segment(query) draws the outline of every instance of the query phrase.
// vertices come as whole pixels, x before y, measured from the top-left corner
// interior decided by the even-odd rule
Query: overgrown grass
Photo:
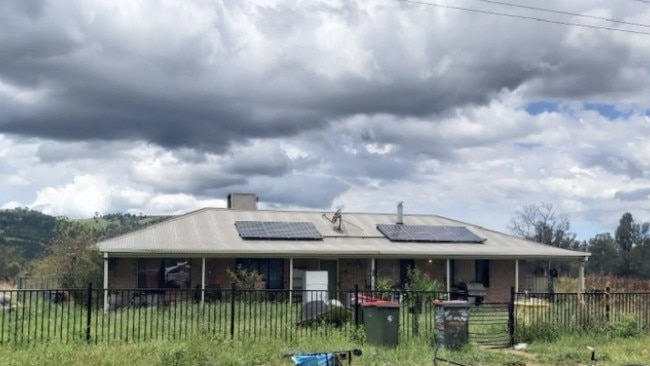
[[[90,339],[92,343],[113,343],[158,340],[181,340],[195,334],[222,339],[231,338],[238,339],[243,337],[260,338],[270,336],[288,341],[298,338],[317,338],[325,336],[334,331],[349,334],[355,330],[352,313],[350,323],[337,328],[327,324],[312,326],[298,326],[302,311],[302,303],[251,301],[243,299],[232,304],[227,301],[200,304],[191,301],[190,291],[180,296],[181,300],[173,302],[166,306],[136,307],[131,306],[104,312],[101,291],[94,295],[90,316]],[[0,344],[19,343],[51,342],[56,341],[64,343],[85,340],[89,313],[85,305],[75,305],[75,298],[61,304],[43,300],[43,293],[39,291],[14,291],[9,294],[22,305],[13,310],[0,312]],[[402,339],[420,338],[432,339],[434,329],[433,308],[431,304],[425,304],[420,312],[412,312],[407,304],[399,309],[399,334]],[[359,321],[364,319],[360,308]]]
[[[154,341],[135,344],[112,345],[60,344],[45,344],[5,348],[0,355],[0,364],[7,366],[30,366],[64,365],[68,366],[107,365],[172,366],[177,365],[230,366],[293,365],[288,355],[293,353],[347,350],[355,348],[362,348],[363,356],[353,357],[352,365],[364,366],[373,365],[431,365],[433,361],[433,349],[429,343],[421,340],[403,342],[396,348],[376,347],[352,341],[345,337],[334,335],[319,340],[296,340],[288,344],[281,340],[270,338],[255,341],[249,340],[232,341],[226,340],[209,340],[199,337],[181,341]],[[511,364],[524,358],[519,355],[510,355],[492,351],[487,351],[474,347],[468,347],[462,351],[444,354],[454,359],[475,362],[485,365],[492,364]]]
[[[360,348],[364,351],[362,356],[353,358],[352,365],[361,366],[394,366],[433,365],[433,349],[430,343],[419,339],[400,343],[397,348],[384,348],[353,341],[337,334],[317,341],[297,339],[290,343],[271,338],[255,340],[210,340],[198,336],[182,341],[153,341],[134,344],[108,345],[88,345],[83,343],[63,344],[40,344],[28,346],[5,347],[0,354],[0,364],[7,366],[45,366],[54,365],[79,366],[94,365],[111,366],[116,365],[162,366],[189,365],[214,366],[280,366],[293,364],[287,355],[292,353],[343,350]],[[441,350],[440,357],[472,365],[498,365],[502,366],[523,365],[583,365],[588,364],[590,354],[586,347],[595,346],[599,357],[599,365],[617,365],[625,363],[650,363],[650,351],[647,346],[650,337],[620,338],[604,335],[593,334],[585,336],[560,336],[556,342],[533,342],[523,351],[513,351],[489,349],[470,345],[458,351]]]
[[[563,335],[558,337],[556,341],[550,342],[533,342],[527,346],[526,354],[534,355],[537,362],[543,365],[572,365],[587,364],[590,356],[587,346],[595,347],[597,352],[599,365],[620,365],[628,363],[650,364],[650,350],[647,345],[650,340],[650,336],[628,337],[623,338],[601,333],[593,333],[588,335],[576,336]]]

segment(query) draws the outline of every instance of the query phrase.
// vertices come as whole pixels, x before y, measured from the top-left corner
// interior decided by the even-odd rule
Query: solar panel
[[[311,222],[284,222],[262,221],[236,221],[235,224],[241,238],[246,239],[262,239],[285,240],[322,240],[322,236]]]
[[[482,239],[463,226],[444,226],[422,225],[386,224],[378,224],[376,228],[391,241],[404,242],[433,242],[472,243],[483,243]]]

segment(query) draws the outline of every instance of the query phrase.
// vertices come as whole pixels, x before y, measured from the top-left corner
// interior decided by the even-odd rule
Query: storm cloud
[[[616,225],[618,212],[637,211],[641,218],[650,219],[648,208],[632,206],[628,192],[637,192],[648,178],[650,87],[650,38],[645,27],[633,25],[650,18],[650,6],[639,2],[612,3],[605,1],[544,2],[544,7],[591,16],[570,16],[468,1],[463,6],[500,15],[444,8],[457,2],[415,3],[398,1],[222,2],[210,1],[74,1],[58,2],[14,0],[0,3],[0,155],[1,207],[28,206],[50,213],[81,216],[96,212],[178,213],[208,205],[222,205],[228,192],[251,191],[259,194],[263,207],[282,208],[391,210],[396,201],[413,201],[412,211],[443,214],[501,229],[519,207],[536,202],[552,202],[586,227]],[[553,109],[531,112],[527,107],[539,101]],[[526,20],[527,16],[576,25]],[[593,106],[606,108],[615,114],[600,113]],[[619,19],[615,24],[597,19]],[[590,214],[591,209],[611,214]]]

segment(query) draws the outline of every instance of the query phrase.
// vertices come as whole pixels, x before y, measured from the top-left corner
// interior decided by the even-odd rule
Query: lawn
[[[78,365],[118,365],[167,366],[172,365],[233,366],[290,365],[294,364],[285,354],[304,351],[346,350],[359,347],[364,351],[362,356],[353,358],[352,365],[364,366],[375,365],[387,366],[392,365],[433,365],[433,350],[428,342],[418,339],[403,342],[396,348],[385,348],[351,342],[346,337],[334,335],[320,341],[308,340],[288,343],[277,339],[238,340],[195,338],[179,341],[155,341],[116,345],[88,345],[84,343],[58,344],[37,344],[5,347],[0,354],[0,364],[5,366],[32,365],[38,366],[57,365],[73,366]],[[599,365],[618,365],[623,363],[642,362],[650,363],[650,351],[647,346],[650,341],[650,336],[619,338],[598,334],[599,335],[564,336],[553,342],[536,342],[528,344],[524,350],[517,351],[510,349],[487,349],[480,346],[469,346],[457,352],[442,350],[439,355],[452,360],[474,365],[530,365],[587,365],[590,355],[587,346],[596,346],[600,358]]]

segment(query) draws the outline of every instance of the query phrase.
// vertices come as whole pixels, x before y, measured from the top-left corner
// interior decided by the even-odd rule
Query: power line
[[[526,9],[539,11],[557,14],[573,16],[606,21],[614,23],[637,26],[642,27],[646,27],[650,28],[650,25],[641,23],[628,22],[610,18],[576,13],[565,11],[531,6],[516,4],[505,2],[493,0],[473,0],[478,1],[506,6]],[[639,1],[650,3],[650,1],[646,0],[636,0]]]
[[[650,1],[646,0],[634,0],[636,1],[644,3],[646,3],[650,4]]]
[[[650,33],[646,32],[631,30],[600,26],[567,22],[552,20],[548,19],[522,15],[504,13],[470,8],[455,6],[445,5],[414,0],[395,0],[400,2],[416,4],[435,7],[451,9],[491,15],[507,17],[520,19],[531,20],[548,23],[568,26],[572,26],[610,31],[614,31],[637,34],[644,35],[650,35]]]

